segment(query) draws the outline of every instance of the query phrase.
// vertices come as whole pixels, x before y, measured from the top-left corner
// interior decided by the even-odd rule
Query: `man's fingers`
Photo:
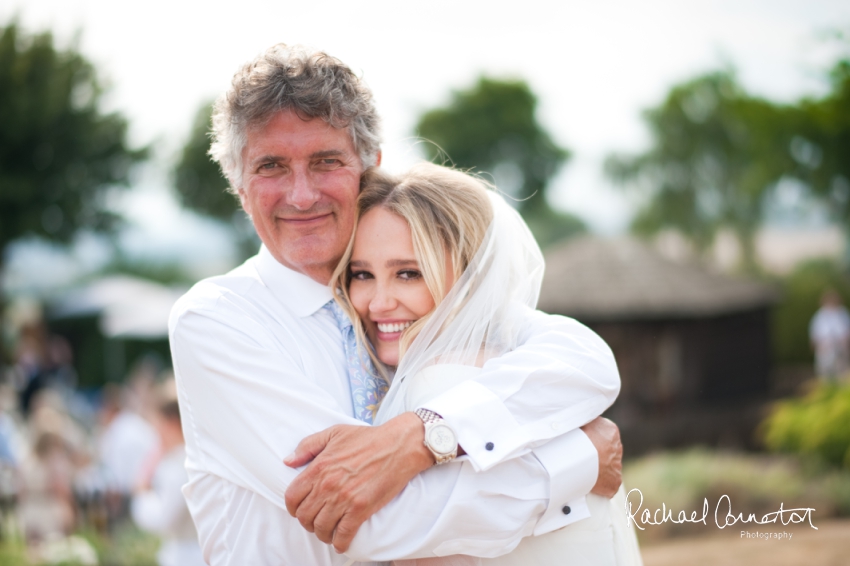
[[[326,446],[332,434],[335,427],[332,427],[306,437],[299,443],[294,452],[287,456],[282,462],[289,467],[296,468],[307,464],[315,458]]]
[[[622,482],[622,446],[619,431],[616,425],[607,419],[598,417],[582,428],[597,450],[599,459],[599,473],[596,484],[591,492],[611,498],[616,493]]]
[[[339,512],[334,505],[326,504],[315,517],[313,522],[311,531],[316,535],[319,540],[327,544],[331,544],[334,537],[334,531],[339,520]]]
[[[311,492],[313,488],[313,483],[309,479],[304,477],[306,472],[302,472],[290,485],[287,489],[284,495],[285,502],[287,509],[291,516],[297,517],[297,513],[301,505]]]
[[[339,553],[343,553],[347,551],[365,518],[359,518],[354,514],[345,514],[339,522],[333,534],[333,538],[332,542],[335,550]]]

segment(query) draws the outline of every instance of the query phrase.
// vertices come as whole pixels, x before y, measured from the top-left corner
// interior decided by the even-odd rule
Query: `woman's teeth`
[[[401,323],[388,323],[390,324],[377,323],[377,327],[380,332],[385,333],[390,333],[399,332],[405,329],[411,325],[413,321],[409,321]]]

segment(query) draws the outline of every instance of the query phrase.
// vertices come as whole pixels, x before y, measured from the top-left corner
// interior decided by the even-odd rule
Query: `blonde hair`
[[[484,181],[463,172],[429,163],[421,163],[411,168],[407,173],[396,176],[374,168],[366,172],[361,181],[361,190],[357,203],[357,218],[351,240],[331,279],[330,285],[334,297],[353,322],[359,346],[365,348],[382,377],[387,377],[384,367],[366,340],[364,327],[349,298],[350,271],[349,267],[357,225],[362,217],[371,210],[380,207],[403,218],[410,228],[414,252],[427,287],[437,307],[451,288],[453,281],[448,281],[447,263],[451,265],[454,280],[460,277],[482,244],[493,217],[492,206],[487,194],[488,185]],[[418,320],[404,331],[399,342],[399,359],[403,355],[430,317],[430,313]]]

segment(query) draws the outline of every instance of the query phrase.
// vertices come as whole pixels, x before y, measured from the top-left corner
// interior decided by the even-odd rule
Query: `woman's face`
[[[356,231],[350,266],[352,276],[349,291],[353,306],[363,322],[367,335],[374,347],[378,358],[387,365],[397,366],[399,359],[399,339],[404,329],[433,310],[435,302],[427,287],[414,252],[410,228],[405,219],[378,206],[366,213],[360,220]]]

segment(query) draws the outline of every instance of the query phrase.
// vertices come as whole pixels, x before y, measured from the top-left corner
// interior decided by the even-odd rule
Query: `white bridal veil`
[[[520,215],[495,191],[488,191],[493,211],[493,219],[482,243],[472,261],[434,312],[404,355],[375,419],[376,426],[414,407],[405,407],[406,390],[411,380],[425,368],[434,364],[451,364],[479,366],[487,359],[498,356],[517,347],[527,310],[536,308],[544,271],[544,261],[540,248]]]

